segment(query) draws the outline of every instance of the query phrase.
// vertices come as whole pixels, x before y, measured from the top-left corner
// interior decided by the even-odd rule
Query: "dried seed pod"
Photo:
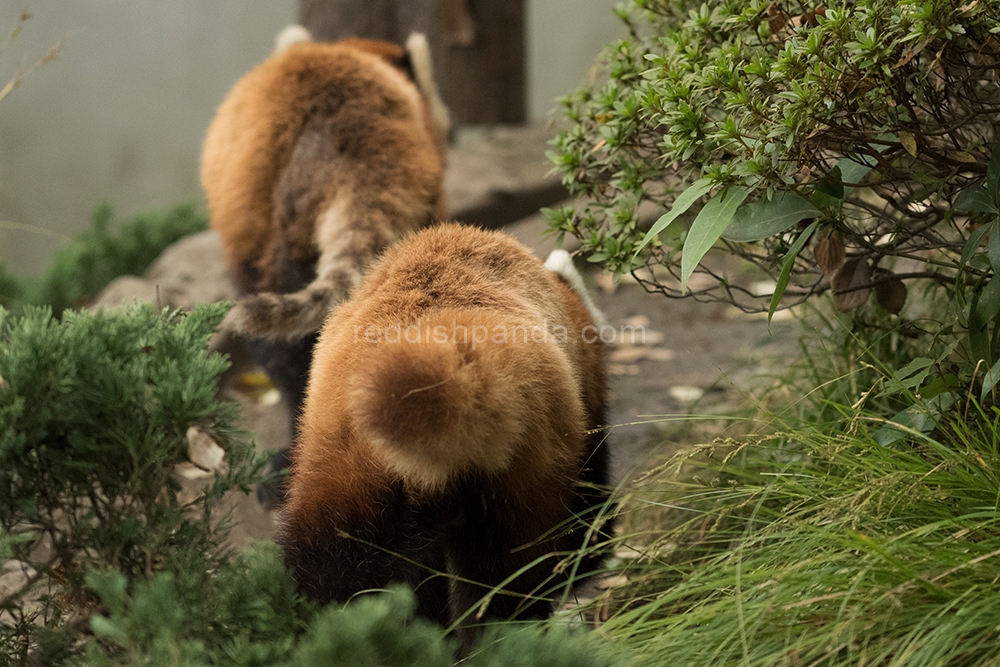
[[[871,270],[865,257],[856,257],[846,261],[831,279],[834,305],[840,312],[845,312],[863,304],[868,298],[871,292]]]
[[[831,232],[829,235],[818,241],[813,250],[815,260],[824,278],[829,279],[839,270],[844,263],[845,259],[845,249],[838,232]]]
[[[903,281],[898,278],[893,277],[889,279],[878,283],[875,287],[875,294],[879,305],[891,314],[898,314],[907,300],[908,290]]]

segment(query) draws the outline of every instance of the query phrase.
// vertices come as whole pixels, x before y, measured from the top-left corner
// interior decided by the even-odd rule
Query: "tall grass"
[[[639,664],[688,665],[979,665],[1000,663],[1000,409],[981,407],[972,399],[943,417],[929,434],[900,426],[904,436],[889,446],[878,445],[894,400],[912,399],[884,390],[903,358],[881,362],[863,353],[824,357],[808,346],[808,355],[785,381],[787,400],[779,410],[765,413],[760,435],[688,449],[638,483],[630,501],[632,533],[623,539],[640,555],[622,565],[630,583],[616,593],[617,606],[602,629],[639,654]]]

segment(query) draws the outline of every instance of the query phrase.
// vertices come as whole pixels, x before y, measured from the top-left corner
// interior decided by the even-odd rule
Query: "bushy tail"
[[[598,329],[599,330],[608,324],[604,315],[596,305],[590,292],[586,286],[583,278],[576,268],[571,257],[568,252],[562,249],[554,249],[545,261],[545,268],[563,277],[578,294]]]
[[[538,350],[533,345],[498,344],[480,333],[495,330],[491,323],[459,314],[452,318],[437,317],[431,322],[408,327],[370,347],[357,364],[355,374],[348,384],[348,410],[359,433],[370,443],[385,463],[417,488],[432,490],[443,488],[452,477],[467,471],[502,472],[510,463],[519,440],[530,427],[527,421],[540,410],[531,384],[539,382]]]
[[[347,298],[352,285],[328,278],[317,280],[298,292],[283,294],[264,292],[243,297],[229,312],[220,327],[222,332],[275,340],[288,339],[297,339],[318,331],[322,326],[327,315],[337,304]]]

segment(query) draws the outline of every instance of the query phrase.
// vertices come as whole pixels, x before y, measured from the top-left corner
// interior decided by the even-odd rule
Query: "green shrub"
[[[259,542],[230,561],[220,562],[217,570],[206,575],[193,569],[158,573],[150,579],[138,581],[130,590],[126,577],[117,571],[92,570],[87,577],[88,585],[99,595],[107,613],[91,617],[91,626],[97,639],[90,641],[85,651],[90,665],[198,665],[239,666],[284,664],[298,636],[304,631],[313,609],[295,593],[294,583],[282,564],[278,548],[273,542]]]
[[[413,619],[413,613],[416,605],[414,595],[405,588],[395,588],[386,595],[362,599],[344,608],[330,607],[317,616],[308,635],[296,649],[289,665],[308,667],[351,667],[355,665],[377,665],[387,667],[447,667],[453,663],[455,649],[452,642],[446,640],[440,627],[422,619]]]
[[[65,310],[86,305],[112,280],[122,275],[141,275],[165,248],[183,237],[207,228],[207,218],[191,204],[179,205],[164,211],[151,211],[137,215],[121,223],[117,232],[112,231],[112,210],[109,204],[102,204],[92,214],[90,229],[81,233],[69,244],[58,248],[52,264],[41,279],[18,280],[0,267],[0,305],[11,308],[27,305],[49,305],[57,317]]]
[[[193,590],[198,586],[195,576],[205,579],[223,556],[218,550],[225,533],[225,521],[209,521],[225,493],[231,489],[249,490],[263,464],[250,445],[234,436],[235,404],[216,401],[217,379],[229,363],[222,357],[206,353],[207,338],[225,313],[226,305],[200,307],[188,315],[160,313],[148,306],[121,313],[67,312],[59,323],[48,309],[28,308],[21,317],[0,310],[0,529],[10,539],[11,558],[34,571],[34,581],[16,594],[2,600],[4,643],[18,643],[26,651],[40,625],[54,632],[93,606],[86,574],[93,569],[115,571],[130,585],[157,572],[184,573]],[[226,466],[196,498],[181,501],[173,466],[188,460],[188,431],[195,426],[225,450]]]
[[[999,359],[1000,279],[993,279],[1000,261],[1000,151],[991,148],[998,137],[1000,1],[862,0],[821,5],[800,1],[776,3],[769,0],[634,0],[619,10],[632,34],[607,49],[608,83],[567,97],[563,110],[573,126],[559,135],[552,155],[579,204],[547,212],[554,231],[580,236],[585,252],[618,274],[630,271],[648,288],[668,295],[727,300],[746,310],[772,310],[831,292],[834,305],[878,326],[908,328],[912,335],[962,335],[963,379],[983,376]],[[774,291],[758,293],[733,277],[732,263],[702,260],[713,246],[748,261],[775,280]],[[939,322],[925,321],[917,308],[899,315],[911,291],[914,284],[951,309]],[[637,209],[645,201],[667,210],[648,230],[640,224]],[[704,274],[694,290],[687,283],[695,273]]]

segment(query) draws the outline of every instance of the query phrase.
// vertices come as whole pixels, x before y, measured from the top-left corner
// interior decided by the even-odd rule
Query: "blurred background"
[[[116,218],[185,201],[202,201],[197,169],[202,137],[215,108],[235,81],[269,54],[275,34],[288,23],[303,22],[317,38],[334,39],[351,34],[402,41],[412,29],[429,34],[443,94],[459,127],[543,123],[555,100],[589,79],[593,62],[604,44],[622,35],[624,29],[613,13],[614,0],[220,0],[41,0],[26,4],[5,0],[0,5],[0,87],[61,44],[55,59],[37,68],[0,105],[0,262],[14,273],[32,275],[44,270],[60,240],[88,226],[91,212],[103,200],[114,205]],[[23,10],[32,15],[14,39],[6,39],[20,25]],[[42,233],[10,228],[23,225],[38,228]]]

